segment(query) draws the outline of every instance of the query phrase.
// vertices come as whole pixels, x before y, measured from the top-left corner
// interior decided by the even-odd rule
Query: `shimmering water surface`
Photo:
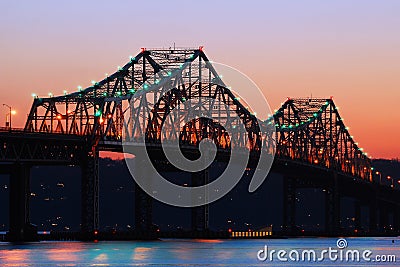
[[[330,247],[337,249],[337,238],[296,238],[294,239],[219,240],[200,240],[164,239],[157,241],[136,241],[118,242],[114,241],[102,242],[43,242],[22,244],[0,243],[0,266],[128,266],[267,266],[308,266],[337,266],[341,265],[348,266],[400,266],[400,238],[346,238],[347,246],[344,251],[357,249],[361,251],[368,249],[372,251],[371,260],[377,255],[395,255],[397,261],[383,263],[360,261],[361,262],[330,261],[328,255],[324,255],[323,260],[314,262],[306,261],[292,262],[280,262],[275,255],[273,260],[268,259],[261,261],[257,259],[257,252],[267,245],[269,250],[284,250],[288,252],[297,249],[300,253],[304,250],[311,249],[316,251],[318,256],[321,251]]]

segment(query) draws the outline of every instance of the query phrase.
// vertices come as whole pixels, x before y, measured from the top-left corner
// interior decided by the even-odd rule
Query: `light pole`
[[[12,107],[6,104],[3,104],[3,106],[7,107],[9,110],[8,117],[9,115],[9,128],[11,132],[12,126],[12,115],[15,115],[16,113],[13,109],[12,111]]]
[[[394,180],[391,176],[387,176],[387,179],[392,181],[391,187],[394,188]]]
[[[379,175],[380,179],[379,178],[380,184],[381,185],[382,184],[382,180],[381,177],[382,179],[382,174],[378,171],[376,171],[376,175]]]

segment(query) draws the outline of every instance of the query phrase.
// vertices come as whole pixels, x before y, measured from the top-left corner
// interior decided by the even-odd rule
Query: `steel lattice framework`
[[[270,125],[274,124],[276,128],[277,151],[276,155],[281,158],[285,158],[304,162],[318,166],[340,171],[361,178],[365,180],[372,181],[372,176],[371,161],[368,157],[353,139],[343,121],[332,99],[310,99],[288,99],[276,113],[265,122]]]
[[[278,157],[336,170],[371,181],[371,162],[354,141],[343,122],[332,99],[288,99],[276,113],[261,124],[257,119],[226,86],[200,47],[200,49],[160,49],[148,50],[144,49],[128,63],[113,74],[85,89],[79,88],[77,92],[55,97],[35,98],[24,131],[77,135],[89,137],[94,148],[100,142],[106,145],[120,143],[123,137],[133,142],[144,137],[147,143],[160,144],[162,139],[179,139],[182,144],[196,146],[204,138],[212,138],[219,148],[226,149],[236,146],[258,151],[263,143],[268,152],[275,152]],[[233,125],[234,130],[230,138],[223,125]],[[213,120],[193,119],[193,116],[200,118],[204,116],[213,118]],[[276,132],[270,131],[271,127],[275,127]],[[187,101],[191,108],[187,108]]]

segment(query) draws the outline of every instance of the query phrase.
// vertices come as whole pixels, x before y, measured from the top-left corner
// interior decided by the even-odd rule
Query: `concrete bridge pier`
[[[386,203],[382,201],[379,204],[379,222],[380,232],[382,233],[386,233],[389,229],[388,220],[388,216],[387,203]]]
[[[296,178],[288,176],[284,176],[283,181],[283,210],[283,232],[287,235],[296,235],[297,230],[296,227],[296,200]]]
[[[378,232],[378,217],[377,219],[378,212],[377,214],[378,208],[378,202],[376,198],[376,196],[374,196],[369,204],[369,232],[370,234],[374,234]]]
[[[192,231],[197,232],[203,232],[209,229],[209,205],[207,204],[208,205],[204,205],[191,208],[191,225]],[[208,184],[209,180],[209,173],[208,168],[206,169],[196,173],[192,173],[191,175],[192,183],[192,187],[195,187],[203,185]],[[205,192],[205,196],[207,199],[207,192]]]
[[[83,240],[91,240],[95,239],[99,229],[99,169],[98,165],[99,157],[99,152],[96,148],[88,152],[81,162],[81,199],[81,232]]]
[[[332,175],[332,182],[330,187],[326,190],[325,199],[325,216],[326,214],[325,221],[325,231],[327,235],[335,236],[340,233],[340,219],[341,213],[340,211],[341,207],[340,205],[341,197],[337,174],[335,171]]]
[[[354,229],[355,233],[358,233],[361,229],[361,204],[360,200],[355,200],[354,205],[354,216],[355,220]]]
[[[9,186],[10,190],[9,197],[9,223],[10,227],[6,237],[7,241],[15,242],[28,241],[37,241],[37,228],[30,223],[29,214],[30,183],[30,166],[25,164],[16,163],[12,165]]]
[[[152,224],[152,212],[153,200],[151,196],[149,196],[135,181],[135,230],[139,232],[144,235],[147,235],[153,232]],[[147,182],[151,183],[151,177],[146,177],[146,169],[139,166],[143,166],[142,160],[141,160],[140,156],[136,155],[135,162],[134,176],[139,177],[145,177]]]
[[[400,203],[396,205],[394,205],[393,214],[393,225],[395,233],[398,235],[400,234]]]

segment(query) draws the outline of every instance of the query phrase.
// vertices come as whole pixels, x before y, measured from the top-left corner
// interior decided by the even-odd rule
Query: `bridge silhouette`
[[[132,147],[140,146],[140,140],[144,140],[152,159],[161,171],[169,171],[167,161],[161,147],[162,140],[178,140],[182,150],[198,156],[199,144],[205,138],[212,139],[218,149],[216,161],[226,161],[232,148],[237,147],[250,151],[249,169],[254,168],[263,149],[275,156],[272,171],[284,175],[284,234],[295,235],[300,233],[296,225],[296,190],[300,188],[323,188],[325,192],[325,208],[326,234],[337,235],[341,233],[340,218],[340,199],[345,196],[357,199],[356,223],[359,227],[361,205],[369,206],[369,234],[382,234],[387,231],[389,216],[393,216],[393,232],[400,233],[400,191],[386,186],[376,181],[371,161],[354,140],[344,123],[333,100],[309,98],[299,99],[287,99],[280,108],[265,120],[260,121],[224,83],[200,46],[200,49],[144,49],[116,72],[86,88],[79,87],[75,92],[43,98],[35,95],[24,129],[4,128],[0,130],[1,145],[0,150],[0,173],[10,174],[10,225],[8,240],[31,240],[36,230],[30,225],[29,202],[30,168],[35,165],[79,165],[82,171],[81,194],[81,228],[82,238],[93,239],[99,230],[99,173],[98,160],[100,151],[123,152],[123,144],[127,139]],[[152,198],[136,184],[135,189],[135,230],[145,232],[152,232]],[[192,208],[192,230],[201,232],[208,229],[209,214],[207,205]],[[180,107],[188,101],[199,107],[199,115],[204,107],[212,119],[199,116],[195,119],[184,120],[190,116]],[[208,170],[192,174],[192,185],[200,185],[209,182]],[[173,110],[177,110],[173,119],[187,122],[181,127],[172,127],[167,131],[162,131],[162,127],[166,125]],[[234,138],[228,134],[221,121],[237,127]],[[136,168],[138,173],[145,175],[146,170]],[[224,105],[216,104],[212,99],[221,101]],[[235,119],[230,118],[232,112],[238,115]]]

